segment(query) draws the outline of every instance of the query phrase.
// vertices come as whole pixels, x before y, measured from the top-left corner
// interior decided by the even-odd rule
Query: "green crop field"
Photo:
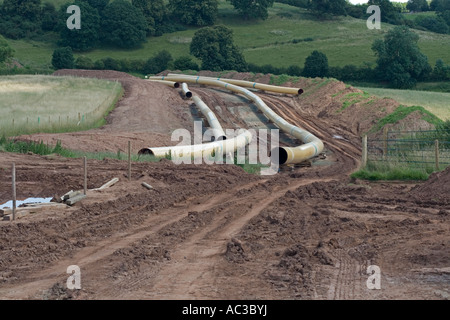
[[[20,76],[6,76],[0,77],[0,115],[0,135],[10,136],[16,134],[30,133],[38,131],[45,132],[55,132],[87,129],[102,124],[103,115],[115,104],[122,92],[122,86],[117,82],[94,79],[86,79],[70,77],[63,77],[24,75]]]
[[[409,90],[386,89],[382,88],[375,88],[359,87],[361,90],[382,98],[386,97],[391,98],[399,102],[400,104],[410,106],[421,106],[443,120],[450,120],[450,93],[436,92],[432,92]]]
[[[266,21],[258,20],[242,20],[229,2],[220,0],[219,13],[216,24],[223,24],[233,29],[235,42],[243,51],[247,62],[259,65],[270,64],[276,67],[286,67],[290,65],[296,65],[303,66],[306,58],[314,49],[324,52],[328,57],[330,66],[343,66],[349,64],[360,66],[365,62],[374,63],[376,59],[371,47],[374,40],[383,37],[392,25],[382,24],[382,30],[371,30],[367,29],[365,20],[348,17],[343,17],[325,21],[318,21],[303,9],[276,2],[273,7],[269,9],[269,17]],[[137,59],[147,59],[164,49],[169,51],[174,58],[184,55],[189,55],[189,48],[192,37],[199,28],[189,28],[184,31],[166,34],[160,37],[150,37],[146,43],[140,48],[129,50],[114,48],[104,48],[82,53],[76,53],[75,56],[84,55],[94,60],[107,57]],[[21,63],[33,67],[45,68],[51,66],[51,55],[56,46],[57,34],[43,41],[19,40],[8,40],[16,51],[15,56]],[[427,55],[432,66],[438,58],[442,58],[446,64],[450,64],[450,35],[446,35],[414,30],[420,37],[419,45],[423,53]],[[66,2],[53,0],[57,5]]]

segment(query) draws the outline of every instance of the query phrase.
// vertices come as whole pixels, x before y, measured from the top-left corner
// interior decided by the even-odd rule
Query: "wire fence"
[[[54,133],[64,131],[81,131],[89,129],[98,124],[115,101],[121,95],[117,93],[106,97],[104,101],[99,104],[96,108],[88,112],[77,112],[75,109],[59,114],[48,115],[32,114],[25,116],[14,118],[6,117],[0,117],[0,136],[11,136],[41,132]],[[117,83],[116,83],[112,91],[116,91]]]
[[[383,139],[368,139],[367,144],[367,161],[374,163],[396,164],[403,166],[422,168],[431,168],[434,170],[439,170],[444,168],[450,164],[450,132],[433,130],[427,131],[385,131]]]

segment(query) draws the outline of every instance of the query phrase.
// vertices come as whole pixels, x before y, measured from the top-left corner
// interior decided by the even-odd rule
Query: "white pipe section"
[[[182,81],[201,84],[217,86],[245,95],[249,99],[253,101],[256,105],[265,115],[269,119],[283,131],[300,140],[305,144],[297,147],[282,147],[273,149],[271,153],[272,162],[278,164],[293,164],[302,162],[318,155],[323,151],[324,146],[322,141],[311,133],[289,123],[278,115],[271,109],[256,95],[248,90],[232,84],[223,81],[206,79],[198,76],[171,76],[151,77],[151,78],[164,80],[177,81]]]
[[[242,132],[237,136],[232,139],[222,140],[204,144],[181,146],[158,147],[154,148],[145,148],[140,150],[138,154],[150,154],[159,157],[165,157],[169,155],[171,156],[172,160],[179,160],[184,159],[187,161],[193,158],[204,157],[212,154],[213,152],[217,155],[224,155],[230,152],[234,152],[239,149],[251,143],[252,139],[252,135],[248,130],[240,129]]]
[[[226,140],[226,136],[224,131],[220,123],[214,113],[198,96],[194,95],[193,99],[195,103],[199,109],[206,118],[209,124],[213,131],[213,137],[215,138],[214,141],[221,140]]]
[[[186,98],[190,98],[192,97],[192,93],[189,89],[186,83],[184,81],[181,85],[182,90],[184,95],[185,95]]]

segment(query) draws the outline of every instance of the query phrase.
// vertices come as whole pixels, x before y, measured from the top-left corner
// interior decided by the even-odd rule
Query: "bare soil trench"
[[[312,299],[448,299],[450,285],[450,216],[450,170],[435,175],[426,183],[370,183],[351,180],[348,176],[360,163],[360,135],[364,122],[342,122],[347,115],[331,117],[319,116],[315,107],[324,97],[317,97],[317,102],[261,92],[262,99],[279,114],[324,139],[327,159],[314,161],[311,167],[284,170],[275,176],[250,175],[234,165],[176,165],[166,159],[156,163],[133,163],[131,183],[125,178],[127,163],[116,160],[88,160],[88,187],[93,190],[114,177],[121,179],[116,185],[103,191],[89,191],[86,199],[72,207],[27,216],[14,222],[0,221],[0,299]],[[35,135],[29,139],[62,140],[63,146],[90,150],[117,150],[133,135],[136,139],[135,148],[170,144],[170,129],[177,127],[192,127],[191,103],[181,98],[177,91],[124,75],[98,72],[94,75],[123,81],[126,94],[103,128],[90,132],[54,135]],[[16,162],[18,198],[60,195],[72,189],[82,189],[83,176],[81,159],[0,153],[0,204],[10,199],[11,163]],[[268,127],[233,97],[227,100],[225,92],[192,86],[210,107],[217,107],[219,120],[230,128],[255,126]],[[67,268],[77,264],[81,270],[81,290],[70,290],[66,288]],[[381,290],[371,290],[366,286],[368,265],[378,265],[381,271]],[[142,181],[151,184],[155,190],[147,190],[141,186]],[[330,99],[328,112],[336,106]],[[333,138],[337,133],[346,140]],[[87,72],[80,72],[84,76],[95,76]]]

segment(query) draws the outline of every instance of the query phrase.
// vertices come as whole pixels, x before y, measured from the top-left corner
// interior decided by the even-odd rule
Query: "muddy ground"
[[[371,183],[350,179],[348,174],[357,169],[360,161],[360,135],[372,125],[373,121],[396,106],[395,102],[384,99],[372,103],[374,107],[363,114],[357,110],[368,107],[356,105],[354,109],[337,113],[341,106],[333,94],[356,89],[334,82],[319,88],[307,82],[299,84],[315,93],[304,97],[291,97],[277,94],[259,93],[263,100],[278,113],[293,123],[311,131],[325,142],[325,157],[315,159],[310,167],[286,168],[274,176],[251,175],[234,165],[176,165],[167,159],[154,163],[133,163],[131,183],[126,177],[127,163],[119,160],[88,160],[88,189],[95,189],[116,176],[120,179],[116,185],[102,191],[89,190],[86,200],[65,209],[51,209],[13,221],[0,221],[0,299],[309,299],[448,299],[450,294],[450,215],[450,169],[434,175],[425,183]],[[89,151],[125,149],[127,141],[133,137],[133,152],[142,147],[169,145],[171,130],[182,127],[190,129],[197,115],[191,101],[183,100],[177,90],[114,72],[62,71],[58,73],[120,80],[127,92],[104,127],[89,132],[52,135],[41,134],[25,138],[53,142],[61,140],[64,147]],[[82,159],[0,153],[0,204],[10,199],[11,162],[16,164],[18,198],[55,196],[83,187]],[[192,90],[214,109],[225,128],[272,128],[270,124],[243,98],[221,90],[192,86]],[[81,270],[81,290],[68,290],[66,267],[77,264]],[[381,272],[381,290],[370,290],[367,286],[367,267],[377,265]],[[153,191],[142,188],[142,181],[152,185]],[[281,136],[283,143],[296,143],[288,137]]]

